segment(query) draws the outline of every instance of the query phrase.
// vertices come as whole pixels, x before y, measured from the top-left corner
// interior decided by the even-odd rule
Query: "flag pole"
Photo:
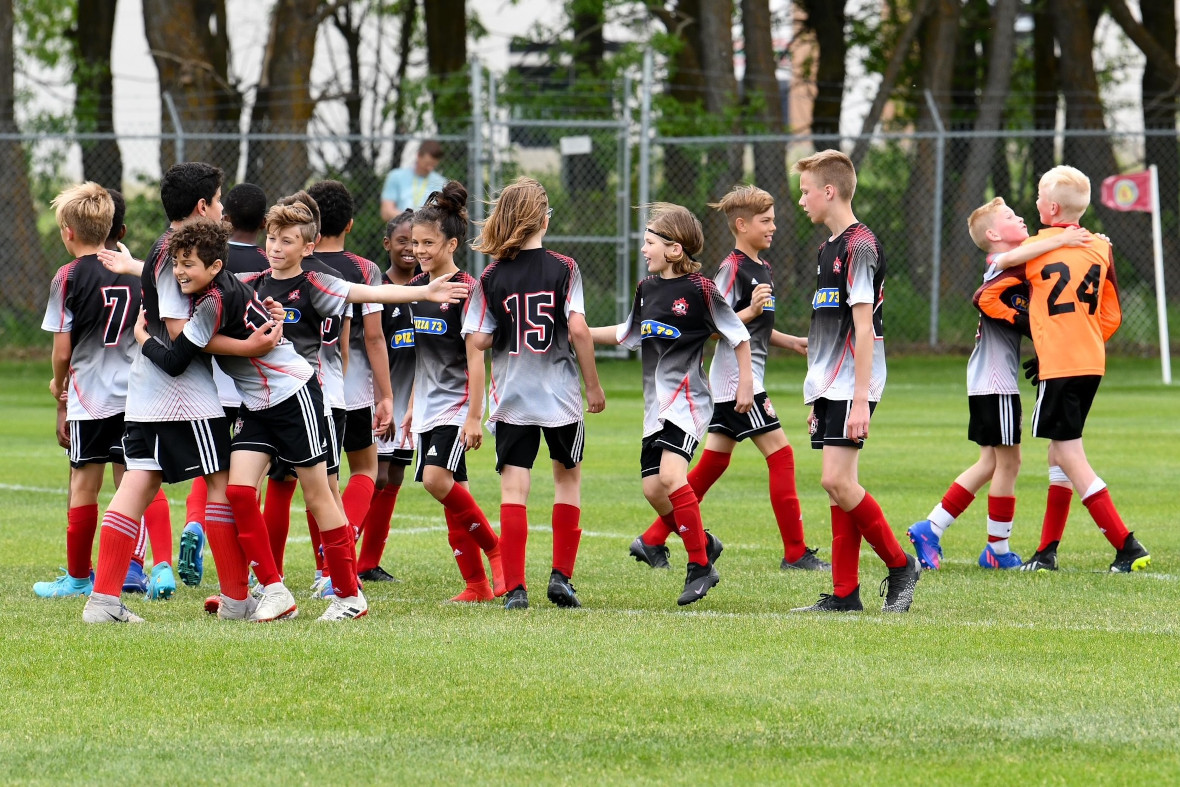
[[[1172,382],[1170,358],[1170,348],[1162,247],[1161,215],[1157,166],[1153,164],[1149,166],[1151,188],[1151,205],[1153,240],[1154,267],[1162,377],[1163,383],[1168,386]]]

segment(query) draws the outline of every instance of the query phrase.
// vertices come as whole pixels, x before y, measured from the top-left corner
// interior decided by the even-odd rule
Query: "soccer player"
[[[808,338],[808,369],[804,384],[804,401],[813,406],[809,418],[812,448],[822,450],[822,486],[829,496],[833,538],[832,554],[833,594],[822,594],[816,604],[796,611],[860,611],[863,607],[859,594],[859,563],[861,538],[866,539],[890,571],[881,588],[886,613],[908,611],[921,570],[916,558],[904,552],[875,500],[858,481],[858,456],[869,434],[870,417],[882,395],[886,377],[881,310],[886,263],[881,245],[869,228],[857,220],[851,206],[856,184],[856,172],[849,158],[839,151],[826,150],[796,162],[795,169],[800,175],[800,205],[813,223],[825,225],[832,235],[819,247],[816,289]]]
[[[545,189],[534,179],[521,177],[501,191],[474,247],[494,260],[483,272],[472,296],[463,329],[469,352],[492,349],[489,424],[496,438],[496,467],[501,476],[501,544],[505,586],[508,590],[504,609],[528,608],[524,553],[528,536],[527,505],[532,469],[543,433],[552,462],[555,493],[552,511],[553,555],[547,594],[550,601],[561,607],[581,607],[571,582],[581,535],[580,520],[581,464],[585,440],[581,384],[585,380],[588,410],[595,414],[605,408],[605,398],[596,369],[593,343],[585,318],[581,275],[575,260],[541,247],[551,213]]]
[[[942,555],[941,536],[970,504],[983,485],[988,483],[987,543],[977,562],[984,569],[1010,569],[1021,567],[1021,557],[1008,548],[1015,512],[1015,482],[1020,467],[1022,410],[1018,386],[1021,335],[1028,335],[1028,284],[1016,267],[1064,245],[1085,245],[1090,234],[1079,226],[1030,244],[1025,223],[999,196],[972,212],[967,223],[971,238],[986,255],[987,268],[975,300],[981,311],[974,348],[967,365],[967,389],[970,418],[967,437],[981,447],[978,461],[959,475],[925,520],[917,522],[906,531],[924,570],[939,569]],[[1008,282],[1003,288],[987,286],[998,279]],[[980,302],[980,294],[989,293],[987,302]]]
[[[1037,397],[1033,417],[1033,435],[1050,440],[1048,454],[1050,485],[1047,509],[1038,550],[1021,568],[1034,571],[1057,570],[1057,550],[1064,530],[1073,489],[1077,489],[1099,530],[1116,550],[1109,572],[1124,573],[1146,569],[1151,559],[1149,552],[1126,528],[1103,481],[1091,467],[1084,450],[1082,436],[1088,413],[1105,371],[1105,343],[1119,327],[1122,317],[1111,247],[1106,240],[1098,236],[1085,246],[1064,248],[1039,256],[1024,267],[1030,290],[1029,321],[1038,363]],[[1040,221],[1046,227],[1037,234],[1036,241],[1056,235],[1077,224],[1090,202],[1090,181],[1085,174],[1070,166],[1057,166],[1045,173],[1039,183],[1037,205]]]
[[[444,507],[450,546],[467,588],[451,599],[454,603],[492,601],[495,590],[503,588],[498,537],[468,489],[465,451],[478,449],[482,443],[482,413],[485,371],[483,353],[467,346],[461,332],[468,301],[456,309],[449,304],[418,303],[413,310],[415,333],[415,373],[412,403],[401,425],[402,432],[416,435],[417,470],[415,479]],[[412,227],[415,256],[423,272],[410,283],[420,287],[447,275],[474,288],[475,280],[456,266],[454,255],[467,232],[466,189],[457,181],[449,181],[441,191],[430,194],[424,207],[415,212]],[[489,585],[480,550],[489,556],[495,588]]]
[[[411,309],[401,305],[389,304],[382,310],[383,331],[388,343],[390,381],[393,395],[393,417],[389,431],[378,436],[378,469],[373,497],[362,529],[363,539],[358,556],[358,569],[361,580],[381,582],[395,581],[394,577],[380,565],[384,551],[399,491],[404,482],[405,468],[413,463],[413,436],[400,428],[408,411],[413,387],[415,360],[414,323]],[[383,276],[387,283],[405,285],[421,272],[413,252],[412,231],[413,210],[409,209],[387,221],[382,242],[389,258],[389,267]]]
[[[714,397],[713,414],[702,456],[687,478],[699,501],[728,468],[735,445],[749,437],[767,460],[772,507],[783,544],[782,569],[829,570],[831,566],[805,545],[799,500],[796,488],[794,454],[763,384],[768,347],[773,344],[806,354],[807,340],[774,331],[775,305],[771,267],[758,256],[770,246],[775,231],[774,198],[766,191],[748,184],[734,188],[712,207],[724,213],[735,240],[735,248],[722,262],[714,283],[726,301],[748,327],[755,397],[753,408],[741,415],[734,410],[739,373],[736,356],[728,342],[718,342],[710,370],[710,384]],[[670,515],[654,521],[647,531],[632,542],[630,552],[635,559],[652,567],[668,568],[666,540],[677,529]]]
[[[686,208],[668,203],[654,203],[646,228],[642,250],[650,275],[638,283],[630,315],[623,324],[590,329],[595,343],[622,345],[630,349],[641,349],[645,402],[640,466],[644,495],[661,519],[671,516],[689,556],[684,589],[676,602],[682,606],[700,600],[720,581],[714,563],[723,548],[720,541],[703,529],[698,499],[687,479],[688,467],[713,414],[713,400],[702,363],[705,344],[714,333],[734,349],[738,374],[734,410],[739,414],[749,413],[754,403],[749,333],[712,280],[699,275],[700,264],[695,258],[705,246],[701,224]]]

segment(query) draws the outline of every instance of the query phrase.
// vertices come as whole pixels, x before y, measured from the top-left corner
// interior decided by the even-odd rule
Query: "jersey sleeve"
[[[67,333],[72,330],[74,317],[68,298],[71,266],[63,266],[55,275],[51,283],[50,292],[42,325],[42,329],[54,333]]]
[[[738,284],[738,265],[730,257],[722,262],[714,281],[716,286],[724,301],[733,309],[739,300]]]
[[[567,293],[565,303],[565,315],[567,319],[571,313],[577,313],[585,315],[584,292],[580,270],[576,263],[571,266]]]
[[[642,281],[636,289],[631,311],[626,318],[618,327],[616,337],[620,345],[633,350],[638,348],[642,340],[641,329]]]
[[[1006,302],[1002,296],[1012,287],[1026,282],[1025,265],[1022,264],[996,273],[989,278],[985,276],[984,284],[974,293],[973,302],[977,309],[985,316],[1013,325],[1017,324],[1020,313],[1011,304]],[[988,270],[989,275],[994,271],[994,266]]]
[[[473,333],[494,333],[498,326],[498,322],[486,299],[481,279],[473,282],[467,301],[467,309],[462,329],[463,336]]]
[[[1113,251],[1111,249],[1107,270],[1099,300],[1099,308],[1098,315],[1100,327],[1104,341],[1108,341],[1121,326],[1122,314],[1113,257]]]
[[[702,278],[703,290],[703,295],[709,308],[710,318],[717,333],[732,347],[750,339],[749,331],[737,316],[732,307],[712,280]]]
[[[181,333],[197,348],[204,348],[220,329],[223,318],[223,304],[219,297],[208,296],[200,299],[194,307],[193,312]]]
[[[383,283],[380,269],[376,265],[376,264],[366,260],[366,264],[362,265],[362,270],[364,278],[364,283],[369,286],[379,286]],[[361,306],[361,315],[367,315],[383,311],[383,304],[375,303],[363,303]]]
[[[309,297],[312,304],[321,317],[330,317],[342,315],[347,310],[350,284],[343,279],[321,273],[317,271],[308,271],[305,276],[309,286]]]
[[[874,245],[868,241],[859,239],[850,244],[847,275],[848,297],[849,305],[868,303],[873,305],[878,297],[873,285],[879,259]]]

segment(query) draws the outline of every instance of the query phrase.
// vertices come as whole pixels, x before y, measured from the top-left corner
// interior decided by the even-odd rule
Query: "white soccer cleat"
[[[333,597],[329,607],[318,620],[322,621],[338,621],[354,619],[365,616],[368,611],[368,604],[362,592],[358,589],[356,597]]]
[[[250,620],[252,616],[257,610],[259,603],[257,599],[249,595],[243,600],[235,600],[223,594],[220,597],[220,603],[217,609],[218,620]]]
[[[288,589],[280,583],[266,587],[256,608],[248,619],[253,622],[266,622],[297,618],[298,610],[294,597]]]
[[[144,619],[136,615],[126,608],[118,597],[92,593],[83,609],[82,618],[85,623],[99,624],[110,623],[145,623]]]

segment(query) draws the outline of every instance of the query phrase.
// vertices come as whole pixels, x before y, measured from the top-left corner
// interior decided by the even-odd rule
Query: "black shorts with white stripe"
[[[465,447],[461,437],[459,426],[449,425],[437,427],[427,432],[417,435],[417,466],[415,478],[416,482],[422,482],[424,469],[427,465],[445,468],[451,472],[456,482],[468,481],[465,459]]]
[[[854,440],[847,438],[847,421],[852,402],[848,400],[832,400],[821,398],[812,402],[814,418],[810,439],[812,448],[822,450],[825,446],[863,448],[864,440]],[[875,410],[877,402],[869,401],[870,417]]]
[[[341,452],[340,441],[338,437],[344,427],[346,412],[343,408],[332,408],[330,416],[325,416],[324,425],[327,438],[326,472],[328,476],[339,475]],[[296,476],[294,466],[282,460],[274,459],[268,471],[268,477],[277,481],[292,479]]]
[[[70,445],[67,453],[71,468],[80,468],[88,464],[124,463],[122,439],[125,428],[124,417],[122,413],[104,419],[90,420],[75,420],[67,422],[70,436]]]
[[[311,467],[327,460],[328,440],[328,428],[324,414],[322,394],[317,382],[309,381],[292,396],[267,409],[255,411],[242,407],[231,444],[231,451],[252,451],[266,454],[293,467]]]
[[[1049,379],[1039,382],[1032,422],[1032,432],[1035,437],[1059,441],[1073,440],[1082,438],[1085,423],[1102,379],[1100,374]]]
[[[968,432],[968,439],[983,447],[1010,446],[1019,445],[1021,441],[1022,417],[1022,406],[1019,394],[989,394],[968,396],[970,417]]]
[[[541,435],[544,435],[551,460],[559,462],[567,469],[575,468],[583,459],[585,438],[584,421],[579,420],[573,423],[554,427],[534,425],[520,425],[501,422],[494,423],[494,432],[496,444],[496,469],[499,473],[505,465],[531,469],[538,453]]]
[[[658,474],[664,452],[668,451],[683,457],[687,462],[691,463],[699,442],[697,438],[684,432],[681,428],[670,422],[665,422],[662,430],[643,438],[640,457],[641,477],[646,477]]]
[[[740,414],[735,411],[736,401],[715,402],[712,419],[707,432],[721,434],[734,440],[740,442],[747,438],[779,429],[781,424],[766,392],[755,394],[753,407],[748,413]]]
[[[365,449],[374,444],[376,439],[373,428],[375,409],[372,405],[352,410],[346,411],[347,418],[345,427],[338,435],[344,452],[349,453]]]
[[[123,447],[126,469],[131,470],[143,470],[160,472],[165,483],[176,483],[228,469],[230,448],[230,426],[226,418],[212,418],[192,421],[126,422],[123,438]]]

